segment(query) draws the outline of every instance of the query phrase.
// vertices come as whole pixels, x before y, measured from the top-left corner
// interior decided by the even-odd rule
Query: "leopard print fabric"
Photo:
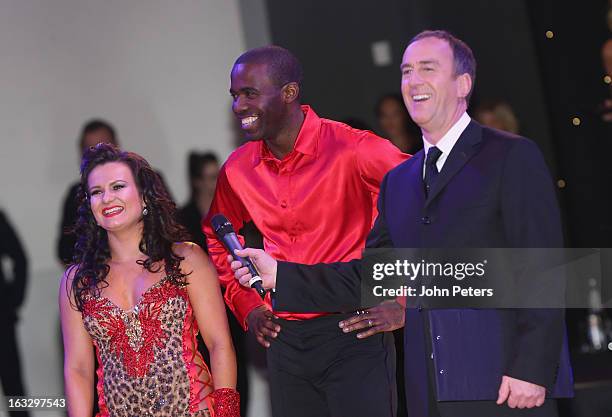
[[[185,289],[177,287],[165,278],[145,291],[139,302],[129,311],[123,310],[104,297],[88,297],[84,305],[83,317],[85,328],[93,339],[100,366],[97,371],[99,379],[98,388],[100,417],[184,417],[210,417],[206,398],[213,390],[210,373],[196,347],[197,324]]]

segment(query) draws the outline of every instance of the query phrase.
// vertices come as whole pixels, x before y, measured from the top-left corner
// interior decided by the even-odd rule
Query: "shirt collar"
[[[316,156],[318,147],[320,127],[321,127],[321,120],[311,107],[307,105],[302,105],[301,109],[305,116],[304,120],[295,142],[293,151],[288,154],[287,156],[297,152],[305,155]],[[260,142],[259,151],[254,156],[254,165],[256,165],[262,160],[277,160],[265,143],[263,139]]]
[[[442,152],[442,155],[448,155],[463,132],[467,127],[472,119],[470,117],[465,111],[457,121],[438,142],[435,146]],[[426,140],[424,136],[423,137],[424,149],[426,158],[430,148],[434,146]]]

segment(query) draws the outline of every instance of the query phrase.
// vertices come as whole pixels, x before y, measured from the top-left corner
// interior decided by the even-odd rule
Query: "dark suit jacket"
[[[368,239],[367,247],[423,248],[464,247],[484,248],[523,247],[541,248],[562,246],[561,222],[553,184],[541,154],[534,143],[524,138],[511,135],[471,122],[454,146],[429,195],[425,198],[422,179],[423,151],[389,172],[382,183],[379,199],[379,215]],[[485,400],[496,399],[502,374],[546,386],[551,397],[572,396],[572,378],[564,332],[563,310],[423,310],[408,309],[406,314],[405,339],[406,378],[409,385],[412,375],[423,375],[416,372],[426,358],[423,351],[415,348],[411,342],[411,328],[420,321],[419,314],[427,314],[428,329],[434,356],[437,397],[438,401]],[[279,262],[274,309],[297,311],[344,311],[356,308],[360,305],[359,260],[346,263],[308,266]],[[427,384],[421,380],[413,383]]]
[[[188,203],[177,211],[177,216],[181,224],[186,227],[191,237],[191,241],[198,244],[202,249],[208,252],[205,236],[202,232],[201,226],[202,216],[199,211],[195,199],[190,199]]]
[[[77,218],[77,212],[78,208],[77,195],[80,183],[76,182],[71,184],[66,193],[62,206],[62,216],[60,220],[60,228],[57,240],[56,249],[56,255],[59,261],[66,265],[72,263],[74,252],[74,248],[76,241],[76,237],[74,233],[69,232],[75,225]]]

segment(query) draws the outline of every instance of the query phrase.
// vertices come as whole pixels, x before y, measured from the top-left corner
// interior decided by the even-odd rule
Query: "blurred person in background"
[[[378,122],[381,136],[388,139],[399,149],[404,153],[413,154],[422,148],[421,132],[419,128],[412,120],[404,104],[401,94],[386,94],[379,98],[375,107],[375,112]]]
[[[491,100],[485,100],[474,109],[474,118],[480,123],[486,126],[515,134],[519,134],[519,130],[520,126],[517,118],[510,104],[502,100],[496,99]]]
[[[102,143],[85,151],[81,168],[81,183],[77,198],[79,202],[74,263],[67,268],[60,287],[59,298],[65,356],[64,373],[69,417],[88,417],[92,413],[94,368],[93,346],[99,359],[99,406],[101,415],[126,416],[155,416],[239,417],[239,395],[235,389],[236,364],[217,276],[204,251],[194,243],[188,242],[186,230],[176,221],[176,208],[159,176],[142,157],[134,153],[120,151],[112,145]],[[197,351],[196,338],[199,330],[202,334],[211,356],[211,373]]]
[[[206,241],[201,229],[201,221],[207,214],[213,198],[218,174],[220,166],[218,158],[214,153],[210,152],[201,153],[195,152],[191,152],[188,157],[188,171],[190,190],[190,196],[188,202],[178,211],[179,219],[187,229],[191,235],[194,242],[207,252]]]
[[[2,385],[2,391],[5,396],[24,396],[25,392],[21,371],[21,365],[17,339],[16,327],[18,320],[18,312],[24,301],[26,289],[28,269],[28,263],[25,252],[17,234],[4,213],[0,210],[0,334],[4,339],[0,345],[0,359],[3,363],[0,367],[0,381]],[[18,412],[10,412],[10,416],[30,416],[26,410]],[[4,260],[10,261],[11,267],[10,273],[5,276]]]

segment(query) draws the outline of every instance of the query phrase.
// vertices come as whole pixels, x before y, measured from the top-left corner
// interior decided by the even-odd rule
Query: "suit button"
[[[442,375],[446,372],[444,371],[446,370],[442,369],[438,372]]]
[[[439,334],[437,337],[436,335],[436,340],[440,340],[441,338],[441,337]]]
[[[417,309],[419,313],[420,312],[423,310],[423,307],[419,305]]]
[[[287,207],[287,203],[284,199],[283,201],[281,201],[280,205],[282,208],[286,208]]]
[[[423,217],[422,218],[422,224],[427,225],[431,224],[431,220],[429,216],[425,216]]]

